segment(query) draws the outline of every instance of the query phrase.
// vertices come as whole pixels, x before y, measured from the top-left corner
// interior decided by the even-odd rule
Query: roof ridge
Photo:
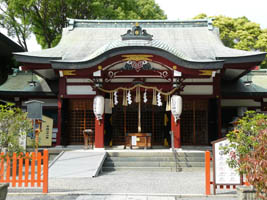
[[[214,19],[204,19],[184,20],[95,20],[75,19],[67,18],[68,22],[67,27],[72,30],[76,27],[82,27],[86,28],[86,27],[90,28],[109,27],[120,28],[124,27],[127,28],[132,27],[137,21],[142,27],[146,28],[151,27],[200,27],[208,27],[212,26],[212,20]]]

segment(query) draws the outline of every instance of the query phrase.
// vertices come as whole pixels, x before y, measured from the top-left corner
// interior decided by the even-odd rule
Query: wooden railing
[[[48,193],[48,151],[46,148],[43,152],[43,156],[39,151],[37,154],[35,152],[27,153],[25,155],[13,153],[12,157],[1,153],[0,162],[0,182],[9,183],[11,187],[39,187],[43,186],[43,193]]]

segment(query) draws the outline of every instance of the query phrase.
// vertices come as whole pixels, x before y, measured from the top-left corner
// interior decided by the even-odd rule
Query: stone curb
[[[40,192],[33,192],[29,193],[29,192],[12,193],[8,193],[8,195],[15,195],[13,196],[20,195],[26,195],[24,196],[31,195],[72,195],[92,195],[99,196],[108,195],[113,196],[117,195],[126,196],[149,196],[168,197],[176,197],[180,198],[189,197],[201,197],[214,198],[219,197],[217,198],[225,197],[229,197],[233,198],[237,197],[237,195],[221,194],[213,195],[195,194],[157,194],[151,193],[153,194],[145,193],[96,193],[82,192],[76,191],[78,192],[53,192],[45,194]]]

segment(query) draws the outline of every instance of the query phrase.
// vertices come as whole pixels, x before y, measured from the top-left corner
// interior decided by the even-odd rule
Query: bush
[[[22,111],[20,108],[16,108],[13,104],[8,104],[6,105],[0,105],[0,148],[1,152],[9,152],[7,153],[11,154],[14,152],[18,153],[21,152],[26,151],[20,146],[19,142],[19,138],[24,135],[24,136],[31,131],[32,131],[32,126],[31,122],[27,117],[27,113]]]
[[[236,167],[240,173],[245,175],[248,181],[255,189],[259,197],[264,199],[264,196],[267,192],[267,155],[266,151],[267,143],[267,116],[261,113],[257,113],[253,111],[248,111],[243,118],[239,119],[237,124],[233,131],[231,131],[226,135],[230,142],[229,146],[225,148],[225,153],[230,153],[230,157],[228,163],[230,167]]]

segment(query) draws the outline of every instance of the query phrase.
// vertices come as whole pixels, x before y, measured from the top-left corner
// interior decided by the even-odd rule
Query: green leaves
[[[5,150],[10,153],[15,152],[20,152],[24,150],[20,147],[19,141],[19,137],[25,135],[31,131],[32,131],[32,127],[31,122],[27,117],[27,113],[23,112],[20,108],[16,108],[13,104],[9,104],[5,105],[0,105],[0,144],[1,152]]]
[[[233,149],[235,150],[236,155],[240,159],[233,158],[235,157],[230,157],[229,164],[230,167],[237,167],[241,173],[245,174],[250,184],[254,186],[258,193],[259,197],[266,198],[262,194],[267,194],[267,187],[266,183],[267,177],[267,122],[267,115],[261,113],[257,113],[253,111],[249,111],[245,113],[245,116],[238,120],[238,123],[233,131],[231,131],[227,134],[230,144],[228,148],[224,148],[224,152],[227,153]]]
[[[220,37],[223,42],[225,46],[232,48],[249,51],[253,51],[257,50],[265,52],[267,51],[267,29],[261,29],[259,24],[252,22],[245,17],[232,18],[221,15],[217,16],[211,16],[208,18],[214,18],[213,25],[219,28],[220,32]],[[202,13],[193,18],[195,19],[200,19],[207,18],[206,14]],[[261,63],[261,68],[267,68],[267,58]]]
[[[5,20],[5,28],[10,29],[10,35],[16,37],[20,40],[25,39],[20,44],[24,44],[26,50],[27,48],[26,43],[25,43],[29,36],[30,32],[34,33],[39,44],[44,48],[49,48],[57,45],[61,37],[62,29],[66,26],[67,18],[88,19],[156,19],[166,19],[166,16],[154,0],[75,0],[0,0],[0,6],[7,6],[9,11],[5,16],[5,19],[14,16],[16,20]],[[23,27],[22,35],[17,29],[17,27]],[[0,21],[2,21],[0,15]]]
[[[6,29],[8,33],[9,36],[18,38],[17,39],[18,44],[19,43],[21,47],[23,47],[26,52],[27,50],[27,46],[26,41],[30,36],[30,26],[26,18],[26,14],[24,9],[22,9],[18,11],[14,4],[10,3],[12,1],[6,0],[0,0],[0,26]]]

